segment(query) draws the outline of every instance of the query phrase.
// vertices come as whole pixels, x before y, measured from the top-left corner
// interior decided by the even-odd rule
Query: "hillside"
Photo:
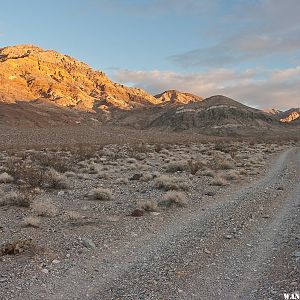
[[[117,107],[121,109],[129,109],[135,107],[139,107],[151,104],[158,104],[159,100],[142,90],[137,88],[130,88],[113,82],[102,72],[93,70],[89,66],[70,57],[51,50],[44,50],[38,47],[31,45],[18,45],[20,46],[7,47],[0,49],[0,101],[6,103],[13,103],[18,100],[25,101],[31,101],[37,99],[43,99],[48,100],[60,106],[73,108],[81,110],[91,111],[101,109],[105,109],[110,106]]]
[[[168,104],[166,103],[175,104],[187,104],[193,102],[198,102],[203,100],[203,98],[199,96],[194,95],[189,93],[180,92],[176,90],[168,90],[160,94],[153,96],[157,99],[163,104]]]

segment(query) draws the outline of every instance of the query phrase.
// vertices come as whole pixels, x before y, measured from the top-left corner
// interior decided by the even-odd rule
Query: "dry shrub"
[[[240,174],[235,170],[231,170],[226,174],[224,175],[225,179],[230,180],[235,180],[237,181],[241,179]]]
[[[117,184],[124,184],[125,185],[129,183],[129,181],[127,177],[120,177],[122,178],[118,178],[116,181]]]
[[[205,165],[202,161],[196,160],[192,160],[192,159],[188,161],[188,165],[191,173],[193,175],[195,175],[198,171],[203,169]]]
[[[170,173],[181,172],[186,170],[187,168],[187,164],[184,162],[171,162],[165,166],[165,168],[166,172]]]
[[[39,153],[34,153],[31,157],[33,161],[38,162],[42,167],[47,168],[52,168],[59,172],[63,173],[71,169],[72,169],[73,161],[70,161],[67,157],[63,157],[57,153],[55,154],[48,154],[37,152]]]
[[[28,216],[30,217],[25,217],[23,221],[23,226],[28,227],[33,227],[38,228],[40,225],[41,219],[37,217],[33,216]]]
[[[187,199],[186,195],[182,192],[178,191],[170,190],[163,196],[163,200],[159,203],[161,206],[169,207],[174,206],[183,207],[187,205]]]
[[[8,173],[4,172],[5,173],[0,174],[0,183],[9,183],[13,182],[14,178],[10,175]]]
[[[58,212],[58,210],[56,206],[49,201],[39,201],[41,202],[36,202],[32,204],[33,211],[39,216],[46,217],[51,217],[55,216]]]
[[[207,169],[203,171],[202,174],[203,176],[214,177],[215,177],[215,172],[213,170]]]
[[[2,205],[14,206],[23,207],[29,207],[36,196],[36,192],[34,190],[26,188],[21,188],[23,189],[19,189],[17,192],[12,192],[10,193],[5,197],[3,202]]]
[[[165,175],[163,175],[155,179],[155,186],[160,189],[167,190],[165,191],[174,190],[188,190],[188,185],[183,181],[179,179],[174,177],[170,177]]]
[[[45,180],[45,184],[49,187],[55,189],[64,189],[68,188],[67,178],[65,175],[58,172],[54,169],[52,168],[46,173]]]
[[[108,189],[103,188],[99,187],[92,190],[88,193],[88,197],[94,200],[107,201],[111,201],[113,197],[111,191]]]
[[[26,250],[33,249],[35,246],[35,244],[32,239],[21,239],[14,241],[5,243],[5,244],[0,245],[0,256],[9,255],[15,255],[23,252]]]
[[[223,177],[219,175],[216,175],[212,182],[211,181],[211,185],[218,186],[224,186],[228,185],[228,184],[227,180]]]
[[[67,211],[66,213],[65,211],[64,218],[67,220],[72,220],[70,221],[78,220],[82,217],[81,216],[78,212],[74,211]]]
[[[33,187],[33,188],[42,186],[44,181],[44,170],[27,162],[21,160],[15,159],[11,159],[6,162],[6,166],[5,166],[8,173],[11,174],[16,182],[19,181],[24,184]]]
[[[145,211],[150,212],[158,212],[159,210],[158,203],[156,201],[152,200],[143,200],[139,202],[139,207]]]

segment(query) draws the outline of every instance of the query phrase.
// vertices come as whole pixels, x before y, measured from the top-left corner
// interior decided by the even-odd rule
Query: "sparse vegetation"
[[[163,199],[159,204],[162,206],[170,207],[173,206],[183,207],[187,205],[187,199],[186,195],[183,192],[171,190],[164,195]]]
[[[99,187],[92,190],[88,193],[88,196],[90,199],[104,201],[111,201],[113,197],[111,191],[108,189],[103,188]]]
[[[162,189],[167,191],[170,190],[188,190],[188,185],[181,179],[164,175],[159,176],[161,177],[156,178],[155,182],[155,186],[159,189]]]

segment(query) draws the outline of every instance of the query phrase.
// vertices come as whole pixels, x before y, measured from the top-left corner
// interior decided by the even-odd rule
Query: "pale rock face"
[[[176,90],[169,90],[154,96],[156,98],[163,104],[171,103],[174,104],[187,104],[193,102],[198,102],[203,100],[203,98],[199,96],[193,95],[194,94],[180,92]]]
[[[281,119],[280,120],[280,121],[285,123],[289,123],[299,118],[300,117],[300,113],[296,111],[292,112],[286,117]]]
[[[76,108],[76,109],[90,111],[97,110],[99,106],[103,105],[127,109],[155,104],[159,104],[160,100],[140,89],[127,87],[113,82],[102,72],[93,70],[89,66],[70,57],[51,50],[44,50],[38,47],[31,45],[20,45],[0,49],[0,102],[9,103],[13,103],[16,101],[30,101],[38,99],[42,99],[50,101],[60,106]]]

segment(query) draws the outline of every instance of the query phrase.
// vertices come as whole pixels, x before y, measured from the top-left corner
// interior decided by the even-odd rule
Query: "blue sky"
[[[151,0],[55,0],[49,1],[27,0],[16,0],[1,2],[0,21],[0,46],[20,44],[34,44],[46,49],[53,49],[72,56],[87,63],[96,69],[104,70],[112,79],[122,83],[143,88],[154,94],[172,88],[194,93],[206,97],[216,94],[224,94],[244,103],[258,107],[277,107],[283,109],[300,105],[300,22],[298,21],[300,13],[300,0]]]

